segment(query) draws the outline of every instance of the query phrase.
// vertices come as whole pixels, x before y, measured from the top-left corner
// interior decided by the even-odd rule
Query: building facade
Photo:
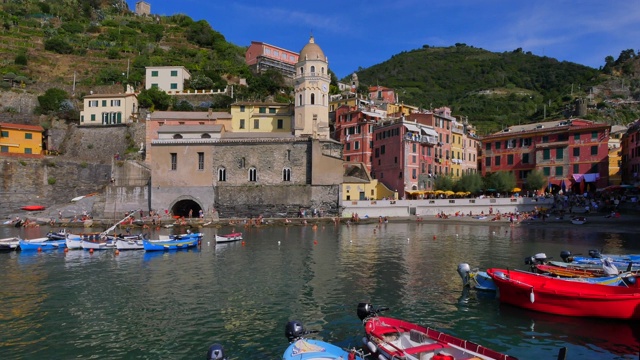
[[[374,127],[381,122],[385,118],[383,114],[370,111],[365,111],[361,109],[356,109],[345,105],[336,110],[336,118],[334,136],[335,139],[343,144],[343,155],[345,164],[349,164],[362,163],[370,173],[372,169],[373,139]]]
[[[621,139],[621,179],[624,184],[628,184],[635,185],[640,184],[640,120],[637,120],[630,124],[627,131],[623,135]]]
[[[135,11],[136,15],[147,15],[147,16],[151,14],[151,6],[148,2],[142,1],[138,1],[136,2]]]
[[[231,131],[236,132],[257,132],[261,133],[270,132],[292,133],[293,109],[293,104],[283,103],[249,102],[238,102],[231,105],[231,112],[232,122]]]
[[[540,170],[548,179],[548,187],[559,191],[564,186],[566,190],[571,190],[575,192],[592,191],[607,186],[609,182],[608,144],[610,125],[579,119],[571,119],[513,126],[502,131],[482,138],[482,176],[499,171],[509,171],[514,173],[519,188],[526,188],[526,178],[531,171]]]
[[[190,72],[183,66],[150,66],[145,68],[146,69],[145,76],[145,89],[150,89],[151,87],[155,87],[166,92],[168,94],[175,94],[184,91],[184,83],[186,80],[190,80],[191,76]]]
[[[85,96],[83,100],[84,108],[80,113],[80,125],[96,126],[122,124],[130,123],[136,121],[138,117],[138,104],[137,95],[133,93],[126,93],[124,94],[94,94]]]
[[[43,150],[43,136],[44,128],[38,125],[17,124],[7,123],[0,123],[0,154],[18,154],[41,155]]]
[[[245,54],[245,63],[259,74],[269,69],[273,69],[281,73],[288,78],[293,78],[295,74],[295,66],[299,59],[299,54],[295,52],[262,42],[252,41]]]

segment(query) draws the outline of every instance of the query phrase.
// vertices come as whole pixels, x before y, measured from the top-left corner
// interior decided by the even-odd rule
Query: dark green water
[[[320,331],[315,337],[345,347],[359,346],[363,331],[355,313],[357,302],[366,301],[392,308],[386,314],[437,328],[523,359],[554,359],[560,347],[568,346],[570,359],[637,359],[640,340],[640,325],[623,322],[569,318],[535,313],[500,305],[497,300],[485,294],[463,292],[456,269],[458,263],[467,262],[473,267],[501,267],[524,268],[523,259],[540,251],[558,258],[560,250],[568,249],[576,253],[598,248],[610,253],[640,253],[640,242],[631,234],[605,234],[569,225],[563,230],[489,225],[419,224],[390,223],[378,229],[373,225],[348,226],[255,228],[245,230],[245,244],[214,245],[212,238],[217,229],[204,229],[206,236],[200,251],[163,253],[123,252],[119,255],[109,252],[0,253],[0,359],[204,359],[210,343],[222,343],[230,359],[279,359],[288,345],[284,333],[284,324],[291,319],[301,320],[308,329]],[[15,235],[24,230],[0,227],[0,238]],[[43,228],[21,233],[25,238],[37,237],[49,229]],[[224,234],[232,229],[219,229]]]

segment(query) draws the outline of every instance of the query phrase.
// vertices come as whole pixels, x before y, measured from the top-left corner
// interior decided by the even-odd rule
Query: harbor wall
[[[483,213],[487,216],[492,208],[493,213],[528,212],[536,209],[549,209],[553,204],[553,198],[516,197],[518,198],[467,198],[445,199],[399,200],[377,200],[341,201],[342,217],[350,217],[356,213],[360,218],[385,216],[390,217],[422,216],[427,217],[443,213],[447,215],[453,215],[457,212],[462,212],[465,216],[470,214],[477,215]]]

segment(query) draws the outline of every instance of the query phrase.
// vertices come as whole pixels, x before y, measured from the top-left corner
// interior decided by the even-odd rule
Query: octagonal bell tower
[[[304,46],[299,55],[299,59],[296,65],[295,85],[294,136],[305,137],[310,136],[314,138],[329,139],[329,119],[328,112],[330,76],[328,72],[328,61],[320,47],[315,42],[313,36],[311,36],[309,42]]]

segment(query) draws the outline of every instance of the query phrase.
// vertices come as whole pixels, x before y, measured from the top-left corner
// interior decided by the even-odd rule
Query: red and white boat
[[[232,233],[224,235],[215,235],[216,243],[222,243],[238,241],[243,239],[242,235],[243,234],[239,232],[237,233]]]
[[[536,274],[518,270],[508,270],[496,268],[486,270],[498,288],[500,302],[536,311],[560,315],[584,317],[615,318],[615,319],[636,320],[640,319],[640,290],[637,283],[632,283],[625,286],[608,286],[583,282],[578,282]]]
[[[365,328],[366,336],[363,341],[368,350],[378,359],[390,359],[417,360],[428,359],[437,360],[478,359],[489,360],[493,359],[510,360],[517,360],[517,358],[487,348],[469,341],[446,334],[437,330],[394,318],[377,316],[382,311],[387,310],[387,308],[374,309],[371,304],[360,303],[357,310],[358,316],[363,322]]]

